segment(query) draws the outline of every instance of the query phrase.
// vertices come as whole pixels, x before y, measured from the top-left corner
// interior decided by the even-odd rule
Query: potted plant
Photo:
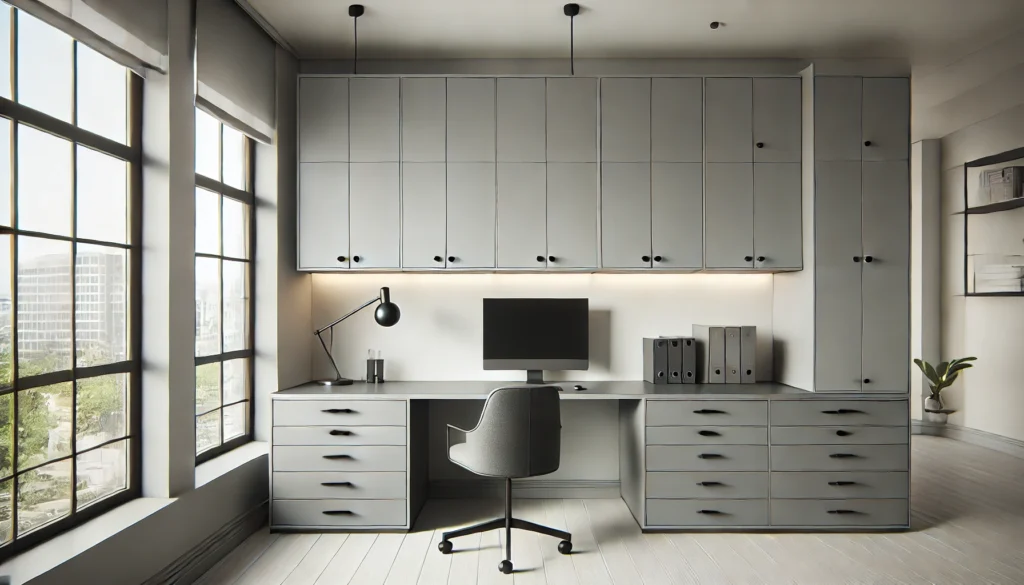
[[[952,385],[962,370],[973,367],[970,362],[977,359],[974,357],[965,357],[941,363],[936,367],[920,359],[912,360],[920,369],[928,381],[931,393],[924,401],[925,421],[946,424],[949,414],[955,413],[955,410],[945,408],[941,395],[942,390]]]

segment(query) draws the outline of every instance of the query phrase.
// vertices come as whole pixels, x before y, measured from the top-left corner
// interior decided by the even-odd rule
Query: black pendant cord
[[[580,6],[574,3],[564,4],[563,13],[570,18],[570,74],[574,75],[574,17],[580,13]]]
[[[365,9],[363,5],[359,4],[354,4],[349,6],[348,12],[349,16],[353,18],[353,38],[354,42],[353,59],[353,75],[357,74],[358,60],[358,18],[364,14]]]

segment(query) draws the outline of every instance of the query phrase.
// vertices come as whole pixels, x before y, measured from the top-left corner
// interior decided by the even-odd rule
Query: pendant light
[[[563,10],[564,14],[570,18],[570,74],[574,76],[574,17],[578,15],[580,11],[580,8],[579,4],[573,3],[564,4]]]
[[[348,15],[353,18],[353,34],[354,40],[353,63],[353,74],[357,74],[358,52],[358,18],[364,14],[365,10],[363,5],[359,4],[353,4],[348,7]]]

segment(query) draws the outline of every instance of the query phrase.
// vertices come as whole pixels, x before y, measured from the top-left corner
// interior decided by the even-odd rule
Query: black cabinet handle
[[[712,409],[700,409],[692,411],[696,414],[725,414],[725,412],[720,410]]]
[[[854,256],[853,259],[854,263],[859,262],[861,261],[861,257],[859,256]]]
[[[864,384],[870,384],[872,379],[866,378],[862,380]]]
[[[661,262],[663,259],[663,257],[659,255],[657,255],[653,257],[654,262]]]
[[[538,262],[544,262],[545,260],[544,256],[540,255],[539,255],[535,257]]]
[[[354,458],[350,455],[346,454],[333,454],[329,455],[323,455],[323,458],[329,460],[350,460]]]
[[[720,486],[724,485],[720,482],[716,481],[700,481],[702,482],[697,482],[697,484],[695,485],[706,487],[711,487]]]
[[[716,432],[717,431],[705,430],[701,430],[697,432],[699,435],[707,437],[718,436],[720,436],[720,433]]]
[[[851,432],[843,430],[837,430],[835,435],[842,437],[848,436],[852,434]]]
[[[759,256],[756,258],[757,262],[763,262],[767,259],[763,256]]]
[[[643,256],[642,257],[642,261],[645,262],[650,262],[652,257],[645,255]]]
[[[863,411],[858,410],[854,409],[847,409],[841,408],[836,410],[828,410],[820,411],[824,414],[836,415],[859,414],[863,414]]]
[[[711,515],[720,515],[723,513],[717,510],[703,509],[697,511],[698,514]]]
[[[753,257],[751,256],[745,256],[744,259],[745,261],[749,262],[753,261]]]
[[[333,436],[349,436],[353,434],[351,431],[345,430],[332,430],[328,433]]]
[[[554,262],[556,261],[556,257],[552,255],[547,257],[549,262]]]
[[[827,485],[834,486],[847,486],[856,485],[857,482],[851,481],[830,481]]]
[[[872,141],[869,140],[864,142],[864,146],[869,147],[873,146],[872,145]]]
[[[859,456],[855,454],[845,453],[835,453],[829,455],[830,458],[843,459],[858,458]]]
[[[828,514],[847,514],[845,515],[854,514],[858,514],[860,513],[854,510],[842,509],[838,509],[834,510],[828,510]]]
[[[322,482],[321,485],[325,487],[351,487],[353,486],[352,482],[346,481],[340,482]]]
[[[338,256],[337,259],[338,262],[345,262],[347,261],[347,257],[342,255],[343,256]]]
[[[435,255],[433,258],[434,261],[439,263],[443,261],[443,257],[439,256],[440,255]]]
[[[360,256],[356,255],[352,257],[352,260],[357,263],[359,263],[361,259]]]
[[[456,260],[457,259],[453,256],[448,256],[447,260],[448,260],[449,263],[454,263]]]
[[[868,255],[864,257],[864,261],[868,263],[874,262],[873,261],[873,256],[869,255]]]
[[[764,143],[762,142],[757,142],[755,146],[759,149],[764,148]]]
[[[339,413],[353,413],[354,411],[349,408],[333,408],[329,409],[325,409],[321,412],[334,414]]]
[[[721,454],[713,453],[703,453],[698,455],[699,458],[704,459],[719,459],[724,458]]]
[[[326,510],[322,512],[324,515],[335,516],[350,515],[354,515],[354,512],[347,510]]]

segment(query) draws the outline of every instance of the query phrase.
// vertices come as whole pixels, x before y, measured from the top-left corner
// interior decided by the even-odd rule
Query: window
[[[140,225],[133,215],[139,208],[141,79],[123,67],[36,18],[0,2],[0,561],[139,494],[139,407],[138,310]]]
[[[195,267],[196,289],[195,305],[196,363],[196,438],[197,460],[201,462],[251,440],[251,394],[253,366],[253,305],[251,301],[254,274],[252,268],[253,242],[253,184],[252,165],[254,146],[249,138],[197,108],[196,113],[196,254]]]

